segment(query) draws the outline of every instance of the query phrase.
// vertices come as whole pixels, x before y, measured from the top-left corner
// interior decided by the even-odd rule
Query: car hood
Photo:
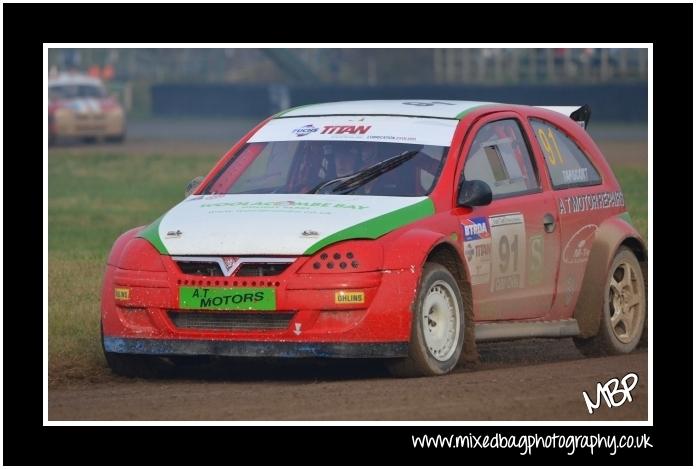
[[[191,195],[138,234],[149,241],[162,253],[173,255],[294,255],[311,254],[332,243],[349,239],[374,239],[403,226],[434,214],[434,205],[428,197],[398,197],[302,194],[296,195],[272,194],[232,194],[228,195]]]

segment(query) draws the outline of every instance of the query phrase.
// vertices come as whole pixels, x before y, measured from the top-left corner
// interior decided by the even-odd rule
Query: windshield
[[[87,98],[102,98],[108,95],[103,87],[95,85],[86,85],[54,85],[49,87],[49,99],[64,99]]]
[[[275,141],[271,142],[256,142],[248,144],[224,166],[201,194],[301,194],[310,193],[325,182],[351,175],[401,154],[413,151],[413,156],[383,171],[375,177],[351,191],[351,195],[408,196],[423,196],[429,194],[437,181],[448,147],[429,145],[398,143],[381,143],[357,141]]]

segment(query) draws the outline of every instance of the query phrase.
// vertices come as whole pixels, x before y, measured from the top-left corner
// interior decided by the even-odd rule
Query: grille
[[[280,274],[286,270],[293,262],[281,263],[278,262],[274,263],[250,262],[248,263],[242,263],[232,275],[242,277],[275,276]],[[189,275],[212,276],[224,276],[219,263],[214,261],[200,260],[177,260],[177,264],[182,272]]]
[[[278,330],[287,328],[294,314],[293,312],[256,312],[252,313],[244,312],[193,312],[169,311],[168,313],[170,318],[176,327],[182,329],[206,329],[229,330]]]
[[[177,263],[182,272],[186,274],[193,275],[216,276],[223,276],[223,274],[218,263],[214,262],[206,262],[204,261],[200,262],[178,261]]]
[[[254,263],[250,263],[248,264],[242,264],[238,271],[236,272],[236,276],[244,277],[259,276],[272,276],[279,275],[289,267],[290,263],[284,264]]]

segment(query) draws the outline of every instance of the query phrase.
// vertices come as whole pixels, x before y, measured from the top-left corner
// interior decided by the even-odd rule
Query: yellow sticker
[[[365,301],[365,296],[364,292],[358,291],[341,291],[335,293],[335,304],[363,304]]]
[[[131,291],[127,288],[115,288],[115,299],[120,300],[128,300],[129,298],[129,291]]]

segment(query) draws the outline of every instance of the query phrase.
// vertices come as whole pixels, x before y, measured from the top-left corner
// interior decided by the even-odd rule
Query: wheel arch
[[[648,256],[647,247],[641,236],[629,222],[621,215],[616,215],[602,222],[596,230],[591,252],[584,275],[580,292],[575,308],[574,316],[580,329],[579,338],[586,338],[593,337],[598,333],[603,305],[605,283],[609,268],[618,250],[623,246],[629,249],[637,256],[647,287],[647,268]],[[597,294],[598,290],[601,294]]]
[[[451,244],[448,240],[444,239],[432,246],[427,255],[424,262],[435,262],[444,266],[453,276],[458,284],[464,310],[464,343],[460,359],[460,362],[478,362],[478,354],[475,339],[475,331],[473,301],[473,294],[470,281],[468,266],[455,246]]]

